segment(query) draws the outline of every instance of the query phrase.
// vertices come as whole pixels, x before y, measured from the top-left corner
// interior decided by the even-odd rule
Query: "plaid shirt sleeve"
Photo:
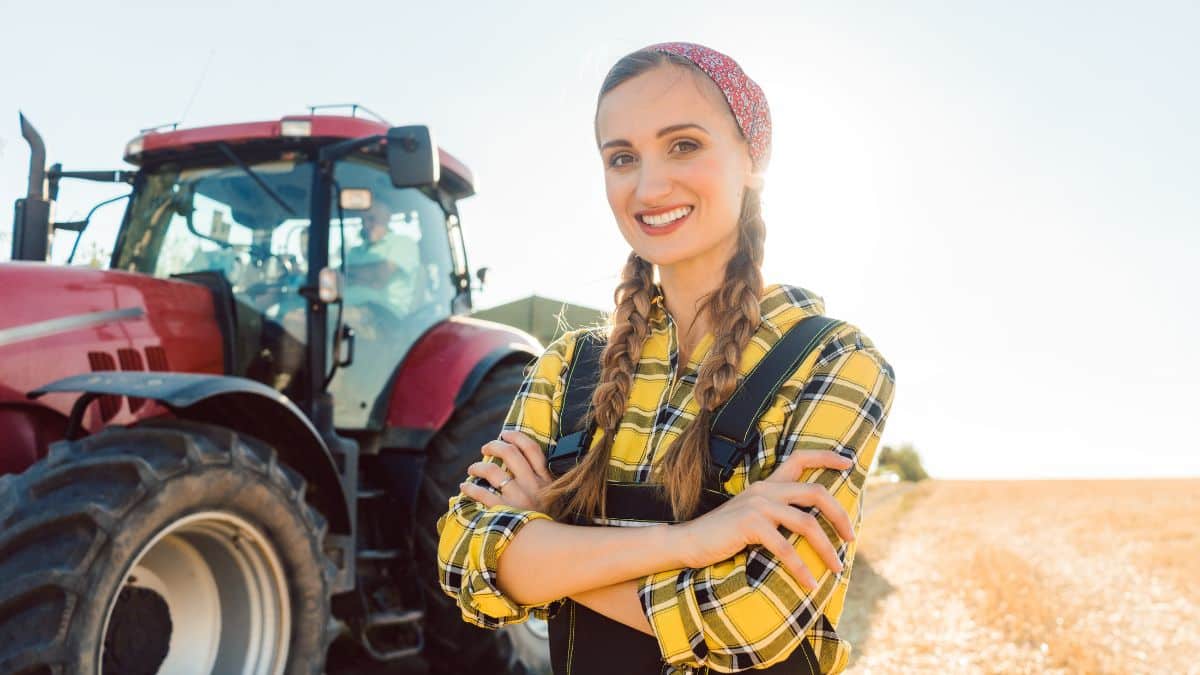
[[[825,518],[817,518],[843,563],[843,573],[833,574],[804,537],[781,529],[819,583],[812,592],[804,591],[769,550],[755,545],[724,561],[703,568],[670,570],[642,578],[638,594],[666,661],[681,666],[706,666],[720,673],[767,667],[786,659],[807,636],[818,658],[820,672],[840,671],[836,633],[823,638],[823,630],[833,628],[823,615],[837,586],[847,582],[856,546],[843,541]],[[812,469],[800,479],[822,483],[848,512],[856,533],[860,531],[862,489],[893,399],[894,372],[868,339],[853,330],[849,338],[832,340],[822,351],[805,382],[796,382],[794,404],[780,432],[762,440],[774,444],[774,462],[759,477],[764,477],[794,450],[833,450],[856,461],[848,470]]]
[[[548,514],[501,505],[490,508],[460,493],[450,499],[447,512],[437,520],[439,581],[443,591],[458,601],[464,620],[480,627],[493,629],[527,620],[531,616],[548,620],[561,604],[561,600],[535,606],[520,605],[503,595],[496,584],[499,557],[520,528],[534,519],[549,519]],[[501,430],[520,431],[535,439],[546,453],[551,438],[555,435],[561,400],[561,380],[570,355],[573,333],[568,333],[551,343],[528,371],[507,414]],[[481,456],[482,460],[504,465],[502,459]],[[470,482],[485,484],[483,479],[467,476]]]

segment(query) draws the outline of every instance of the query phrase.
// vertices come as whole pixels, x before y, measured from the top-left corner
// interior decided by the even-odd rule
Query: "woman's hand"
[[[544,505],[540,499],[541,490],[553,480],[547,468],[544,455],[540,445],[526,434],[515,431],[503,431],[499,438],[481,447],[482,455],[495,457],[503,461],[504,467],[488,461],[475,462],[468,467],[468,474],[484,479],[494,488],[504,484],[498,493],[483,486],[467,483],[459,484],[463,493],[488,507],[502,504],[516,508],[544,512]]]
[[[851,460],[830,451],[796,451],[766,479],[751,484],[745,490],[703,516],[674,526],[688,567],[701,567],[728,559],[748,546],[760,544],[776,556],[796,580],[808,590],[815,589],[817,582],[793,547],[777,528],[782,525],[792,532],[803,535],[831,570],[840,571],[842,567],[833,545],[823,531],[815,517],[797,507],[816,506],[845,541],[853,540],[854,536],[848,514],[822,484],[796,482],[805,469],[819,467],[844,470],[851,466]]]

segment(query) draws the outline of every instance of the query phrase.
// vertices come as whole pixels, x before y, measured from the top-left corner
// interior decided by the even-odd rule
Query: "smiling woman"
[[[823,299],[802,287],[763,283],[761,269],[765,236],[759,197],[770,150],[771,120],[763,92],[728,56],[693,43],[664,43],[629,54],[613,66],[601,88],[594,123],[609,204],[618,228],[631,247],[607,327],[571,331],[551,344],[528,373],[497,440],[488,443],[438,525],[442,589],[459,601],[465,620],[490,629],[536,617],[548,620],[555,673],[735,672],[754,668],[789,673],[834,673],[846,668],[851,646],[836,633],[860,524],[863,486],[894,396],[894,372],[871,340],[851,324],[823,317]]]
[[[719,270],[735,248],[744,189],[751,189],[757,198],[766,156],[754,161],[721,92],[708,78],[696,77],[690,67],[658,67],[636,76],[609,91],[598,103],[595,122],[597,140],[604,163],[606,194],[622,234],[632,247],[659,266],[665,285],[674,285],[665,278],[682,262],[680,273],[700,267]],[[687,236],[667,237],[685,224],[689,223]],[[696,288],[687,306],[693,306],[702,288]],[[681,310],[686,303],[673,303]],[[682,122],[680,111],[687,111]]]

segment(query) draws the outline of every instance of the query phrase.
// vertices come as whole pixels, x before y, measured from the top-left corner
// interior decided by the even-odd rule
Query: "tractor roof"
[[[284,117],[280,119],[161,131],[148,130],[131,140],[126,147],[125,160],[139,166],[159,154],[176,154],[223,141],[234,147],[243,143],[268,141],[275,139],[295,141],[311,139],[321,142],[332,142],[375,135],[386,135],[389,126],[382,122],[366,118],[334,115],[299,115]],[[443,182],[449,182],[450,193],[461,199],[474,193],[474,176],[466,165],[439,147],[439,157],[443,174]]]

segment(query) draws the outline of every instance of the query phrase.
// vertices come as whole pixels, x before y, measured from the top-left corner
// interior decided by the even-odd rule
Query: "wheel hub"
[[[163,597],[151,589],[128,585],[121,590],[111,615],[108,630],[105,636],[103,671],[131,675],[152,675],[157,672],[167,655],[172,627],[168,606]]]
[[[238,515],[215,511],[195,514],[177,520],[152,539],[137,556],[119,594],[109,608],[105,626],[102,659],[106,673],[160,673],[167,675],[190,673],[243,673],[247,675],[276,675],[284,671],[291,629],[290,601],[285,573],[272,544],[259,529]]]

